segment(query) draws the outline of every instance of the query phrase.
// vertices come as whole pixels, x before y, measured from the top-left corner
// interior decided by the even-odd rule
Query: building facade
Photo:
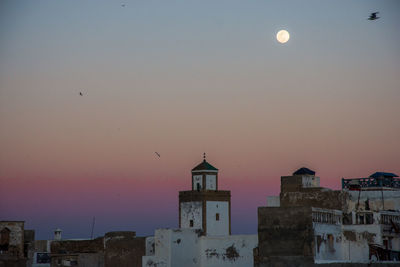
[[[343,190],[332,190],[320,187],[318,178],[314,172],[306,168],[301,168],[290,176],[281,176],[281,192],[279,197],[269,197],[267,207],[259,207],[258,212],[258,226],[259,244],[255,252],[255,266],[313,266],[317,264],[340,264],[344,266],[355,263],[360,264],[382,263],[389,264],[400,260],[400,189],[396,186],[397,180],[392,176],[382,176],[380,172],[370,176],[368,185],[364,182],[366,178],[342,179]]]
[[[143,267],[174,267],[189,266],[198,267],[253,266],[253,249],[258,245],[257,235],[231,235],[231,210],[230,191],[223,191],[218,189],[218,169],[208,163],[204,157],[203,161],[191,170],[191,190],[179,192],[179,229],[157,229],[154,236],[146,238],[146,256],[143,257]]]

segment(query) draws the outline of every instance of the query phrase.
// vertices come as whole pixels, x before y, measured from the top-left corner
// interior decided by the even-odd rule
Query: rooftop
[[[192,173],[194,171],[217,171],[219,170],[210,164],[204,159],[203,162],[202,162],[192,169]]]
[[[370,177],[375,178],[390,178],[397,177],[399,176],[393,173],[383,172],[375,172],[374,174],[370,175]]]
[[[396,174],[384,172],[377,172],[368,177],[360,178],[342,179],[342,189],[355,190],[363,190],[361,189],[370,190],[376,190],[376,188],[382,189],[384,188],[390,190],[400,190],[400,180]]]
[[[299,169],[292,174],[295,175],[315,175],[315,171],[313,171],[307,168],[303,167]]]

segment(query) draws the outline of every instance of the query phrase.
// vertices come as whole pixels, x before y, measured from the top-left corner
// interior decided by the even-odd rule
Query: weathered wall
[[[151,237],[146,237],[146,251],[145,255],[149,256],[154,255],[155,255],[155,240],[154,236],[149,236]]]
[[[206,201],[206,217],[207,231],[207,235],[213,235],[220,236],[229,235],[229,202],[225,201]],[[219,221],[216,220],[216,216],[217,212],[219,215]]]
[[[91,253],[87,253],[65,254],[53,254],[51,257],[51,267],[75,266],[82,267],[104,267],[104,253],[102,250],[101,252]],[[42,265],[38,265],[38,267],[42,267]]]
[[[0,256],[0,267],[26,267],[26,259],[11,258],[10,258],[6,256],[2,256],[1,258]]]
[[[314,231],[314,245],[315,249],[314,253],[315,257],[314,258],[316,261],[321,259],[326,260],[342,260],[343,258],[342,230],[341,225],[321,223],[313,223]]]
[[[315,176],[305,175],[296,175],[292,176],[282,176],[281,179],[281,192],[294,192],[299,191],[303,188],[315,188],[320,186],[320,178]]]
[[[98,252],[96,253],[82,253],[78,255],[78,259],[79,267],[102,267],[107,265],[104,265],[104,252]],[[116,265],[110,265],[113,266],[118,266]]]
[[[69,240],[53,241],[51,242],[52,264],[57,264],[58,259],[65,261],[73,259],[78,261],[79,266],[100,266],[111,267],[115,266],[124,267],[138,267],[142,266],[142,258],[145,254],[146,248],[146,237],[136,237],[135,232],[127,231],[107,232],[104,237],[100,237],[93,240]]]
[[[360,195],[359,208],[365,211],[365,203],[368,198],[369,202],[369,206],[370,210],[378,211],[379,210],[383,210],[383,205],[385,210],[400,210],[400,191],[347,191],[349,195],[348,206],[348,210],[355,210],[358,202],[358,198]]]
[[[280,203],[281,207],[291,207],[302,206],[323,208],[330,209],[342,210],[346,213],[347,202],[348,196],[347,192],[343,191],[335,191],[327,189],[315,188],[311,188],[307,189],[303,189],[297,192],[281,192],[280,197]]]
[[[0,231],[8,229],[9,231],[8,249],[7,251],[3,251],[3,255],[5,252],[6,254],[14,256],[18,258],[23,258],[24,256],[24,222],[22,221],[0,221]],[[1,241],[1,237],[0,235],[0,239]]]
[[[187,228],[202,229],[202,202],[198,201],[194,201],[196,202],[181,202],[180,205],[180,211],[181,217],[180,215],[181,220],[180,224],[181,228]],[[193,227],[190,227],[190,220],[193,220]]]
[[[68,254],[79,253],[93,253],[104,250],[104,244],[103,237],[101,237],[91,240],[70,240],[52,241],[51,244],[51,253],[58,254],[63,254],[70,253]]]
[[[154,236],[155,244],[155,252],[154,256],[147,256],[143,257],[143,267],[155,267],[164,266],[168,267],[175,266],[194,266],[192,267],[200,266],[200,261],[197,254],[198,247],[199,245],[198,238],[201,232],[199,230],[187,229],[178,229],[174,230],[170,229],[157,229]]]
[[[108,267],[118,266],[121,267],[142,267],[142,258],[145,254],[146,247],[145,246],[145,237],[136,237],[135,232],[120,231],[118,232],[109,232],[104,236],[105,254],[105,266]]]
[[[161,266],[170,267],[180,267],[184,266],[197,267],[208,267],[241,266],[253,266],[253,248],[257,246],[257,235],[223,236],[202,236],[200,230],[186,229],[157,229],[155,233],[155,254],[152,256],[144,255],[142,267],[157,267]]]
[[[343,260],[346,260],[356,262],[368,262],[369,256],[369,248],[368,243],[377,244],[382,244],[381,225],[371,224],[369,225],[343,225]]]
[[[199,247],[199,238],[201,234],[201,231],[191,230],[176,229],[174,230],[170,230],[171,234],[170,247],[171,267],[186,266],[194,266],[192,267],[200,266],[200,261],[198,253]]]
[[[257,246],[258,240],[257,235],[230,235],[232,236],[216,237],[204,236],[200,237],[200,251],[199,251],[201,262],[200,266],[205,267],[244,266],[253,266],[253,249]]]
[[[299,256],[313,259],[314,253],[313,249],[314,235],[312,220],[312,211],[311,207],[258,207],[258,235],[260,256],[268,258],[277,256],[281,257],[292,256],[292,257]]]

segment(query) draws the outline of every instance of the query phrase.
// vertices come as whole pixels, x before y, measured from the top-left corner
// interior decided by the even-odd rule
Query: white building
[[[190,191],[183,191],[179,192],[179,229],[156,229],[154,237],[150,237],[146,239],[146,256],[143,257],[142,264],[143,267],[179,267],[183,266],[204,267],[243,266],[253,266],[253,249],[257,246],[258,240],[257,235],[231,235],[231,210],[230,191],[222,191],[218,189],[218,169],[214,167],[206,161],[204,156],[204,160],[192,170],[191,174],[192,187]]]

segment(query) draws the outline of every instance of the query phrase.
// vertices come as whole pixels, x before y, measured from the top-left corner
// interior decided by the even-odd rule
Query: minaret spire
[[[204,151],[203,156],[203,161],[206,161],[206,153]]]

